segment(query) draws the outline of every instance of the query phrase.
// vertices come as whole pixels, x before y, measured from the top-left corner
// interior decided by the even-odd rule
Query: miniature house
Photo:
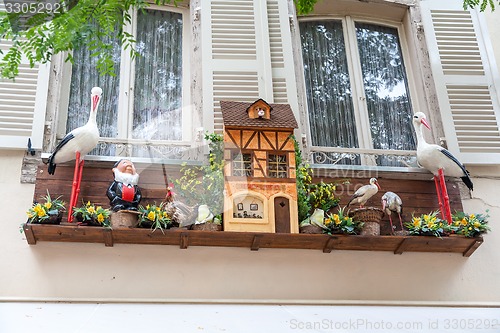
[[[252,103],[225,101],[220,102],[224,125],[224,157],[225,161],[224,174],[226,195],[224,201],[224,231],[234,231],[292,233],[298,233],[298,222],[295,153],[292,135],[297,123],[289,104],[269,104],[261,99]]]

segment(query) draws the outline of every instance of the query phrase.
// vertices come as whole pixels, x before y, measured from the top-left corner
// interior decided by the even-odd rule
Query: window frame
[[[316,152],[347,154],[359,154],[362,164],[347,165],[332,163],[319,164],[312,160],[313,166],[318,165],[339,168],[345,167],[363,169],[372,168],[394,170],[417,170],[416,166],[398,167],[376,166],[376,155],[383,155],[409,157],[416,156],[416,150],[390,150],[374,149],[371,135],[369,121],[368,110],[364,88],[363,79],[355,27],[355,22],[384,26],[396,29],[398,34],[408,87],[410,103],[413,111],[422,109],[421,105],[425,97],[418,87],[422,86],[420,72],[422,64],[417,55],[412,54],[410,44],[416,42],[416,37],[411,36],[412,30],[408,28],[412,21],[408,14],[404,17],[384,18],[373,17],[369,12],[362,13],[358,10],[351,15],[344,11],[343,15],[335,14],[324,14],[299,17],[298,28],[301,22],[336,20],[342,22],[350,81],[352,92],[357,135],[359,148],[348,148],[313,146],[311,139],[311,129],[309,117],[309,108],[304,96],[304,112],[302,132],[303,143],[306,151],[311,155]],[[303,91],[306,92],[306,83],[305,76],[301,75],[302,79]],[[302,53],[302,44],[300,40],[300,28],[298,34],[298,47]],[[301,54],[300,70],[303,71],[303,60]]]
[[[157,5],[151,4],[146,10],[156,10],[173,12],[182,14],[183,23],[182,32],[182,57],[183,61],[182,76],[182,140],[154,140],[132,139],[132,132],[134,107],[135,59],[131,58],[129,50],[121,49],[120,62],[118,110],[127,110],[118,112],[117,130],[118,135],[114,137],[100,137],[99,143],[122,144],[125,148],[114,156],[100,155],[88,155],[85,159],[96,160],[114,160],[118,157],[128,157],[139,162],[150,162],[159,159],[163,160],[166,158],[151,158],[139,157],[132,155],[133,146],[148,146],[169,147],[183,149],[195,146],[198,141],[196,123],[192,102],[191,81],[191,28],[192,24],[189,6]],[[56,141],[60,140],[67,132],[66,122],[67,123],[70,89],[61,88],[60,97],[57,104],[59,109],[56,122]],[[71,83],[72,69],[71,63],[63,63],[60,81],[61,87],[69,87]],[[130,23],[125,23],[123,30],[136,36],[137,28],[137,10],[133,9],[130,15],[132,19]]]

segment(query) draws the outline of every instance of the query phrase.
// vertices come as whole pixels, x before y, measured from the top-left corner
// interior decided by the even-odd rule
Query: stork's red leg
[[[78,150],[76,153],[74,175],[72,185],[72,189],[71,193],[69,206],[68,211],[68,222],[72,223],[73,222],[73,218],[72,214],[73,212],[73,207],[76,206],[76,196],[75,198],[77,183],[77,179],[79,175],[80,156],[80,152]]]
[[[444,201],[444,205],[446,220],[448,221],[448,225],[452,223],[451,213],[451,210],[449,202],[449,198],[445,181],[444,173],[442,169],[439,169],[439,174],[441,186],[442,193]]]
[[[391,217],[392,213],[388,215],[390,216],[389,217],[391,229],[391,234],[394,234],[394,229],[392,219]]]
[[[402,218],[400,213],[398,213],[400,224],[402,232],[404,230],[403,225]]]
[[[82,160],[79,165],[79,174],[78,176],[76,189],[74,201],[74,205],[76,206],[77,204],[80,191],[80,188],[83,171],[84,164],[84,160]]]
[[[443,204],[441,196],[441,190],[439,182],[439,178],[436,176],[434,176],[434,178],[438,200],[439,207],[441,214],[442,219],[444,220],[446,219],[445,212],[444,207],[443,209]]]

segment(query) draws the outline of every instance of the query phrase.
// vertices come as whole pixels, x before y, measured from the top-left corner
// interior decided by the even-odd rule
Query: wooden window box
[[[261,248],[280,248],[322,250],[325,254],[337,250],[376,251],[389,251],[399,255],[405,252],[436,252],[459,253],[468,258],[483,242],[483,237],[467,238],[456,235],[440,238],[429,236],[373,236],[339,235],[330,236],[325,234],[292,234],[216,231],[199,231],[179,229],[163,230],[157,230],[153,233],[150,229],[130,228],[122,228],[108,229],[104,228],[72,225],[46,225],[25,223],[23,227],[28,244],[33,245],[40,241],[102,243],[106,246],[112,246],[116,244],[133,244],[174,245],[184,249],[193,246],[245,247],[255,251]]]

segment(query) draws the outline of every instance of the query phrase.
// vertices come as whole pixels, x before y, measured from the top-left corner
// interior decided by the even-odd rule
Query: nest
[[[384,214],[384,213],[381,209],[372,207],[368,207],[370,208],[361,208],[353,210],[349,212],[349,217],[352,217],[354,221],[355,220],[365,222],[365,223],[370,222],[380,223],[381,220]]]

